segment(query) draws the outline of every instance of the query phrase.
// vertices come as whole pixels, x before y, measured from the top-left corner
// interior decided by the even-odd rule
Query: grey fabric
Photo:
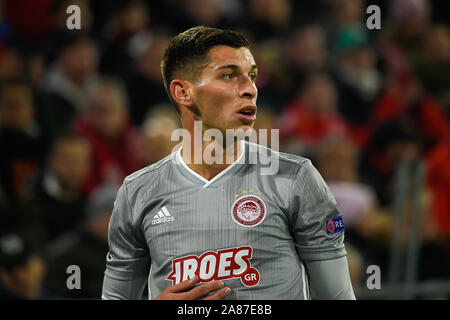
[[[194,173],[182,162],[180,154],[176,152],[158,162],[127,177],[118,192],[109,228],[109,249],[102,298],[125,298],[140,299],[140,294],[133,291],[145,285],[145,276],[149,276],[149,298],[155,298],[166,288],[187,278],[194,272],[205,274],[217,268],[211,279],[223,279],[233,292],[226,299],[309,299],[308,281],[303,262],[310,260],[323,260],[345,257],[346,253],[343,242],[343,232],[328,234],[326,230],[326,220],[340,214],[336,207],[335,201],[323,179],[307,158],[275,152],[264,147],[245,142],[244,155],[219,176],[208,182]],[[232,206],[240,201],[247,205],[259,207],[260,212],[265,208],[264,218],[256,225],[248,226],[238,223],[232,215]],[[279,161],[279,169],[276,175],[265,175],[262,171],[269,161]],[[259,275],[259,283],[244,282],[245,277],[250,277],[255,269]],[[255,151],[260,161],[256,164],[250,163]],[[253,199],[253,205],[247,199]]]
[[[339,257],[341,258],[319,261],[307,261],[306,264],[312,285],[313,299],[331,300],[354,300],[356,299],[354,294],[350,278],[347,260],[346,257]]]

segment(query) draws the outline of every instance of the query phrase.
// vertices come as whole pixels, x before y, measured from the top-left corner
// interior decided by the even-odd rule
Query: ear
[[[191,93],[191,85],[189,81],[175,79],[171,81],[170,86],[170,91],[173,98],[177,104],[181,106],[190,107],[193,105],[193,101]]]

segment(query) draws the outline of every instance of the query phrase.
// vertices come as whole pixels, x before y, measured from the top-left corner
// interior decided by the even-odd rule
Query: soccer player
[[[281,153],[241,139],[222,141],[218,138],[197,140],[193,137],[200,121],[202,135],[213,129],[226,137],[227,130],[250,130],[256,118],[257,89],[255,83],[258,71],[247,40],[237,32],[199,26],[181,33],[172,40],[165,52],[161,66],[165,85],[169,96],[181,116],[184,132],[180,148],[165,158],[127,177],[118,192],[109,227],[109,246],[102,295],[102,299],[141,299],[147,280],[150,299],[310,299],[309,279],[316,297],[322,299],[354,299],[343,240],[343,222],[334,199],[324,181],[308,159],[298,156]],[[269,172],[267,163],[278,163],[276,172]],[[223,161],[210,161],[212,157]]]

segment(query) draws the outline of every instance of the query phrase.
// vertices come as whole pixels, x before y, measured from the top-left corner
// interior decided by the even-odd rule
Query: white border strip
[[[245,152],[245,146],[244,141],[241,140],[241,153],[239,157],[229,166],[222,171],[217,175],[210,180],[205,179],[205,178],[187,166],[187,165],[182,158],[181,153],[181,149],[183,148],[178,149],[177,154],[178,161],[180,162],[187,171],[205,183],[202,188],[206,188],[221,177],[225,175],[228,171],[238,163],[241,161],[244,156]]]

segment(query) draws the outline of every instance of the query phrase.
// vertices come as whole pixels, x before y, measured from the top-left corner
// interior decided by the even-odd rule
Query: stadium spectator
[[[2,47],[0,42],[0,81],[5,81],[10,79],[19,77],[24,74],[25,70],[25,64],[23,55],[15,48],[11,47]]]
[[[380,208],[376,193],[371,186],[360,181],[358,169],[360,157],[357,145],[349,138],[343,135],[334,135],[322,141],[318,147],[314,158],[318,169],[327,183],[337,202],[337,206],[343,217],[346,228],[346,243],[350,243],[356,254],[361,256],[361,267],[364,271],[370,264],[378,264],[382,269],[386,266],[392,227],[392,215],[387,209]]]
[[[29,0],[25,0],[21,2],[28,2],[23,8],[19,7],[15,9],[19,12],[28,11],[30,16],[33,16],[33,19],[24,19],[23,23],[27,29],[31,29],[31,31],[26,31],[32,34],[37,32],[32,29],[41,24],[40,29],[42,30],[39,35],[34,36],[29,42],[24,44],[31,51],[41,52],[45,59],[45,64],[51,66],[58,61],[61,50],[72,42],[76,40],[79,34],[86,36],[93,36],[95,31],[93,28],[93,14],[91,10],[91,4],[93,3],[88,0],[56,0],[42,1],[40,6],[33,3],[32,5]],[[72,23],[74,10],[70,14],[66,11],[70,5],[78,6],[83,17],[78,21],[80,24],[80,29],[68,29],[67,25],[68,17],[72,15]],[[43,21],[36,22],[35,19],[43,18]],[[36,18],[36,13],[33,11],[38,11]],[[49,16],[44,16],[45,13]],[[48,25],[45,24],[47,21]]]
[[[302,84],[308,74],[312,72],[323,70],[327,67],[327,55],[324,30],[317,24],[310,24],[295,28],[285,44],[285,55],[289,62],[290,72],[294,74],[294,83],[298,85]]]
[[[399,163],[403,161],[412,162],[420,158],[423,148],[423,144],[417,131],[413,124],[407,118],[398,118],[383,123],[374,128],[373,134],[365,152],[361,156],[361,168],[360,166],[361,179],[372,186],[376,192],[381,207],[385,207],[393,205],[394,197],[394,192],[395,172]]]
[[[424,88],[437,98],[444,109],[445,114],[450,117],[450,31],[447,25],[438,25],[430,26],[424,45],[416,57],[412,57],[412,67],[418,77],[422,81]]]
[[[42,164],[43,156],[42,152],[45,147],[45,139],[43,136],[42,131],[34,116],[35,109],[32,90],[27,82],[20,80],[8,80],[0,84],[0,148],[2,156],[0,158],[0,183],[11,206],[17,203],[22,196],[26,187],[33,179],[37,174]],[[8,220],[4,223],[12,223],[12,220]],[[9,218],[15,220],[14,216]]]
[[[361,25],[364,21],[364,1],[360,0],[335,0],[327,2],[329,6],[327,12],[329,17],[328,20],[328,26],[332,34],[334,31],[338,32],[343,29],[347,28]]]
[[[427,36],[428,26],[430,25],[431,11],[431,6],[429,0],[394,0],[389,2],[388,10],[389,18],[389,29],[393,42],[407,55],[418,51],[424,40]]]
[[[133,70],[129,77],[126,79],[126,83],[130,100],[130,111],[132,123],[138,126],[142,125],[146,114],[153,105],[164,102],[168,102],[167,94],[164,87],[160,69],[160,63],[164,50],[168,43],[169,39],[165,34],[155,34],[149,41],[146,48],[136,58]]]
[[[180,26],[182,31],[186,26],[199,25],[207,25],[212,27],[216,27],[221,25],[222,15],[221,8],[218,0],[187,0],[182,2],[183,9],[186,17],[184,25]]]
[[[450,201],[448,196],[450,191],[450,140],[447,139],[432,149],[430,151],[425,158],[425,185],[430,195],[430,198],[424,222],[424,229],[422,233],[422,257],[419,262],[420,279],[450,278]]]
[[[447,140],[436,146],[429,152],[426,158],[426,180],[431,193],[432,219],[435,221],[434,226],[434,236],[441,239],[450,250],[450,199],[448,195],[450,194],[450,168],[448,164],[450,163],[450,139]]]
[[[123,83],[114,78],[104,78],[97,86],[93,87],[90,96],[90,101],[85,111],[77,119],[75,125],[75,130],[89,141],[93,154],[93,166],[86,185],[86,192],[90,193],[98,186],[105,183],[116,185],[120,185],[125,176],[143,167],[143,163],[139,157],[139,149],[140,137],[138,131],[132,124],[129,119],[129,106],[128,99]]]
[[[0,235],[0,300],[30,300],[41,299],[45,297],[45,291],[43,290],[42,283],[47,271],[47,266],[44,260],[40,257],[36,255],[31,245],[29,240],[16,233],[5,233]]]
[[[383,80],[381,73],[377,69],[377,57],[374,49],[370,41],[368,31],[362,26],[356,26],[343,29],[337,32],[332,41],[333,50],[335,54],[333,60],[333,74],[339,94],[339,111],[350,124],[356,129],[364,130],[371,113],[373,104],[379,93],[382,88]],[[364,137],[361,137],[361,142],[365,142]]]
[[[289,28],[291,20],[291,2],[287,0],[250,0],[246,2],[247,19],[244,22],[245,29],[249,32],[254,40],[257,41],[267,40],[267,39],[285,36]]]
[[[71,125],[78,113],[86,108],[88,101],[88,93],[90,88],[99,81],[97,72],[98,56],[94,41],[89,36],[82,32],[69,32],[59,35],[61,36],[54,40],[59,42],[61,48],[57,59],[49,67],[42,81],[42,85],[38,93],[39,103],[39,120],[44,128],[48,128],[50,136],[55,137],[62,133]]]
[[[330,135],[341,134],[345,133],[347,129],[346,124],[344,120],[337,111],[337,92],[333,81],[328,75],[320,73],[310,75],[296,97],[286,106],[280,120],[281,135],[283,148],[292,148],[291,152],[298,154],[312,154],[316,146],[325,138]]]
[[[146,117],[141,129],[143,140],[142,139],[143,145],[140,149],[142,153],[143,161],[147,166],[160,160],[171,153],[180,141],[172,141],[172,134],[176,129],[181,128],[181,122],[178,114],[170,104],[162,104],[153,107]]]
[[[106,185],[102,185],[93,192],[89,197],[87,201],[85,219],[83,224],[63,234],[52,242],[47,249],[46,259],[48,266],[48,273],[43,284],[48,298],[55,299],[100,299],[104,269],[104,258],[108,250],[108,226],[112,210],[114,201],[117,191],[116,187]],[[66,271],[69,265],[75,265],[79,267],[81,272],[80,284],[80,288],[76,290],[70,290],[66,284],[68,275]]]
[[[318,72],[326,70],[327,66],[327,55],[325,39],[325,35],[321,27],[317,24],[306,24],[292,29],[285,37],[257,43],[255,47],[255,57],[257,60],[259,71],[257,83],[259,90],[259,98],[260,104],[265,105],[273,111],[277,113],[282,111],[284,106],[296,95],[298,88],[302,86],[310,73]]]
[[[424,146],[424,151],[426,151],[448,137],[450,130],[450,122],[442,106],[436,98],[425,90],[419,78],[412,74],[402,74],[400,75],[391,77],[378,99],[374,102],[372,113],[370,117],[370,125],[375,128],[387,122],[398,119],[407,119],[415,129]]]
[[[133,0],[131,1],[121,1],[116,7],[106,23],[102,38],[104,48],[104,52],[101,60],[100,69],[102,73],[110,74],[122,77],[128,77],[133,65],[135,59],[147,46],[152,37],[151,22],[151,13],[146,3],[140,0]]]
[[[67,134],[55,140],[47,159],[47,163],[35,184],[29,189],[21,206],[20,217],[20,229],[24,230],[33,240],[38,249],[42,249],[53,240],[82,221],[86,199],[83,189],[87,179],[91,165],[91,151],[89,145],[85,139],[77,135]]]

